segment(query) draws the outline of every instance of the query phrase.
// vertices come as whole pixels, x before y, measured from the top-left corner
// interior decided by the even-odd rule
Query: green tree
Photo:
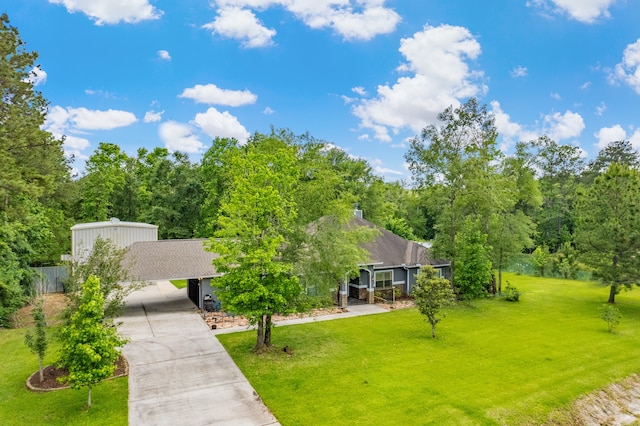
[[[199,237],[209,237],[214,234],[217,224],[217,218],[220,212],[220,206],[222,201],[225,197],[231,180],[229,177],[229,159],[239,148],[237,140],[228,138],[215,138],[211,147],[207,150],[203,156],[199,170],[200,175],[203,188],[203,204],[200,211],[200,220],[196,232]]]
[[[487,244],[487,236],[480,231],[473,222],[468,219],[464,222],[462,229],[456,236],[456,252],[458,256],[457,277],[454,284],[459,293],[464,299],[469,300],[480,297],[486,293],[486,289],[492,283],[492,267],[490,257],[490,252],[491,248]]]
[[[577,250],[569,243],[565,242],[556,254],[553,260],[554,261],[556,270],[566,279],[575,279],[579,267]]]
[[[431,125],[423,129],[421,136],[411,141],[411,147],[405,157],[415,180],[423,188],[427,188],[432,209],[436,214],[434,250],[438,255],[451,260],[452,268],[452,282],[457,285],[457,264],[459,255],[456,250],[456,237],[462,226],[465,218],[472,218],[486,235],[490,216],[498,209],[504,209],[503,189],[501,180],[496,178],[496,161],[500,155],[496,144],[497,132],[493,116],[487,110],[486,105],[479,107],[477,99],[473,98],[457,108],[450,107],[438,115],[440,126]]]
[[[358,265],[368,260],[368,254],[361,244],[373,239],[377,233],[373,228],[353,226],[351,222],[353,217],[353,203],[357,196],[344,186],[344,181],[339,171],[334,167],[333,154],[326,143],[314,139],[308,135],[292,137],[286,133],[281,138],[298,148],[298,166],[300,171],[295,193],[295,198],[298,213],[292,231],[289,235],[284,257],[293,263],[295,274],[299,276],[310,297],[310,302],[314,304],[332,301],[330,297],[338,288],[339,283],[343,282],[358,272]]]
[[[629,288],[638,283],[640,242],[640,172],[627,166],[613,163],[603,175],[597,177],[592,185],[581,191],[578,196],[576,212],[577,217],[576,242],[583,254],[584,262],[592,268],[596,276],[604,283],[610,285],[608,303],[614,303],[616,294],[623,288]]]
[[[129,157],[122,151],[118,145],[111,143],[101,142],[96,150],[86,163],[86,170],[85,175],[81,180],[82,190],[81,211],[82,219],[88,221],[105,221],[114,216],[114,197],[117,190],[121,190],[125,183],[125,167]]]
[[[412,294],[419,311],[424,315],[431,326],[432,338],[436,338],[436,326],[445,315],[441,310],[446,307],[451,306],[454,302],[454,294],[450,283],[447,279],[437,276],[435,269],[430,266],[426,266],[421,269],[421,273],[418,276]]]
[[[293,264],[284,260],[282,254],[297,214],[294,193],[299,171],[296,162],[295,150],[285,142],[275,137],[256,134],[244,147],[230,156],[230,188],[221,206],[214,238],[209,241],[209,249],[219,255],[213,262],[217,270],[225,274],[220,279],[220,298],[225,310],[245,315],[251,323],[257,325],[257,336],[255,348],[258,352],[271,345],[272,316],[277,313],[287,313],[297,310],[296,303],[302,292],[298,278],[293,274]]]
[[[627,165],[631,168],[637,169],[640,168],[640,153],[633,146],[630,141],[621,140],[611,142],[600,151],[595,159],[588,163],[586,169],[582,174],[581,181],[589,186],[597,176],[606,172],[609,167],[612,163],[617,163],[623,165]]]
[[[618,325],[622,316],[618,309],[614,306],[610,304],[605,304],[600,308],[601,314],[601,319],[607,322],[609,333],[613,332]]]
[[[70,323],[62,329],[60,336],[62,343],[60,364],[68,369],[68,375],[63,380],[71,384],[72,388],[77,389],[84,387],[88,388],[87,406],[91,406],[91,391],[94,386],[103,380],[113,375],[116,368],[116,362],[120,354],[118,348],[124,345],[127,341],[118,335],[117,329],[113,322],[105,318],[103,308],[104,300],[100,287],[100,280],[94,276],[90,276],[83,284],[80,304],[71,317]]]
[[[104,303],[104,315],[108,318],[114,318],[118,316],[125,304],[124,300],[128,294],[140,288],[143,283],[137,282],[135,277],[130,276],[128,269],[129,265],[124,264],[123,260],[127,249],[119,249],[108,239],[104,239],[98,236],[87,256],[81,261],[73,261],[70,266],[69,278],[65,284],[65,293],[69,302],[69,312],[74,313],[82,299],[82,285],[91,275],[98,278]]]
[[[47,109],[47,102],[32,84],[38,53],[26,51],[17,28],[11,26],[7,15],[3,13],[0,17],[0,165],[0,254],[0,326],[7,326],[10,317],[26,300],[31,277],[28,263],[50,261],[44,258],[55,254],[48,250],[51,246],[53,222],[46,214],[46,206],[54,200],[54,195],[68,177],[68,166],[63,154],[62,142],[43,130]]]
[[[535,176],[532,164],[534,159],[526,149],[526,144],[517,143],[514,155],[504,158],[500,172],[502,176],[500,180],[503,189],[502,193],[503,205],[491,214],[488,229],[488,243],[492,248],[491,254],[492,266],[498,271],[497,288],[498,293],[502,293],[502,273],[510,258],[533,245],[532,237],[535,233],[536,225],[533,219],[536,215],[542,203],[542,197]]]
[[[553,252],[557,251],[564,242],[571,242],[574,229],[573,214],[574,202],[579,176],[584,167],[584,162],[581,151],[578,147],[570,145],[561,145],[544,135],[530,144],[534,152],[535,164],[540,173],[539,184],[543,197],[543,204],[536,219],[537,225],[537,245],[545,245]]]
[[[413,231],[406,221],[406,219],[393,216],[388,216],[385,221],[384,225],[385,229],[386,229],[397,235],[402,237],[408,240],[416,240],[416,236],[414,235]]]
[[[43,300],[40,296],[35,303],[32,312],[32,316],[34,320],[35,328],[33,332],[29,331],[25,336],[25,343],[34,354],[38,356],[39,362],[39,374],[40,382],[44,381],[43,372],[43,361],[48,347],[46,319],[43,306]]]
[[[551,260],[551,256],[547,247],[543,245],[537,247],[533,252],[531,257],[533,265],[537,270],[540,276],[543,277],[545,276],[545,271]]]

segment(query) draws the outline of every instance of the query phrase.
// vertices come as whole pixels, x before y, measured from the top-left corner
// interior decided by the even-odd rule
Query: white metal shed
[[[80,262],[89,255],[98,236],[104,239],[108,239],[118,248],[125,248],[138,241],[158,241],[158,226],[144,223],[132,222],[123,222],[116,218],[112,218],[110,221],[78,224],[71,227],[72,241],[72,258],[76,261]]]

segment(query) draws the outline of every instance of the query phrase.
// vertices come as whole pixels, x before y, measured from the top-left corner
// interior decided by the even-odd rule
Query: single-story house
[[[365,226],[377,229],[379,234],[375,239],[364,246],[369,253],[369,259],[360,264],[358,276],[348,281],[343,281],[340,285],[338,304],[346,308],[349,297],[374,303],[375,290],[398,289],[404,296],[411,293],[421,266],[431,265],[444,277],[450,277],[450,262],[442,259],[433,259],[429,257],[428,249],[419,243],[407,240],[357,216],[350,222],[357,226]],[[221,275],[211,263],[217,255],[204,249],[205,239],[186,239],[179,240],[139,241],[130,245],[123,262],[128,267],[132,278],[147,281],[179,279],[187,279],[188,296],[201,310],[204,306],[204,300],[206,295],[215,295],[215,278]]]
[[[351,223],[357,226],[364,226],[377,229],[380,234],[372,241],[363,245],[369,253],[369,259],[359,265],[359,275],[348,282],[341,283],[339,304],[343,307],[347,305],[348,297],[364,300],[373,304],[375,291],[396,288],[404,295],[410,295],[422,266],[431,265],[443,277],[450,278],[451,272],[451,262],[443,259],[434,259],[429,256],[429,249],[423,245],[403,238],[362,218],[361,216],[356,214]]]

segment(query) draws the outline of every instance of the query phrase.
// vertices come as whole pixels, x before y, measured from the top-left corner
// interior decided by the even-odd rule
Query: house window
[[[375,271],[375,287],[383,289],[392,287],[393,279],[393,271],[389,270],[390,271]]]

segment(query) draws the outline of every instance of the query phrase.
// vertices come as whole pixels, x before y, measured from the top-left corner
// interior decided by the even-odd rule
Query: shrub
[[[518,302],[520,297],[521,293],[516,287],[511,286],[510,282],[507,279],[507,283],[506,285],[504,294],[505,300],[512,302]]]

